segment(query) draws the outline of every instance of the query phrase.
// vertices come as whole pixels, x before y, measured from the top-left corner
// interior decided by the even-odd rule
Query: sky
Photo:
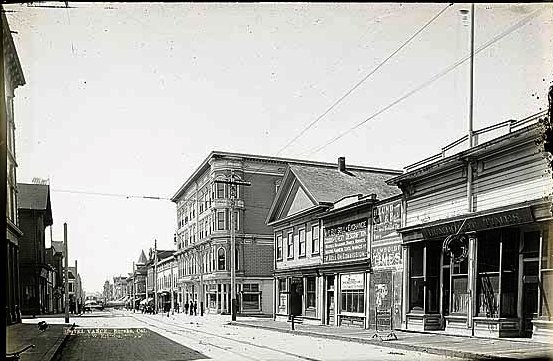
[[[70,264],[77,260],[85,291],[101,291],[105,280],[132,272],[132,263],[157,240],[159,249],[174,249],[173,236],[177,226],[175,204],[168,199],[152,200],[140,196],[170,198],[212,150],[216,150],[332,162],[344,155],[348,164],[399,169],[434,154],[466,133],[469,89],[469,61],[445,71],[470,53],[470,26],[459,11],[470,8],[468,4],[352,3],[83,3],[44,2],[28,5],[16,4],[4,5],[27,84],[17,89],[14,102],[18,182],[30,183],[34,177],[50,180],[53,217],[52,239],[63,241],[63,223],[67,223]],[[476,4],[475,17],[475,49],[494,41],[474,57],[474,129],[478,129],[510,119],[522,119],[547,108],[547,89],[553,81],[553,5],[544,3],[520,4]],[[423,31],[381,66],[382,62],[446,7]],[[364,78],[360,85],[322,117],[323,113]],[[345,131],[367,120],[361,125],[342,136]],[[422,87],[440,73],[436,80]]]

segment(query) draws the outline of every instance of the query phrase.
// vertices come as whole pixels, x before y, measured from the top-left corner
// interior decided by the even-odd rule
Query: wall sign
[[[467,219],[462,230],[463,232],[483,230],[533,222],[532,210],[528,207],[525,208],[477,217]],[[452,234],[456,234],[463,222],[461,220],[457,222],[451,222],[441,225],[426,227],[421,229],[421,232],[424,237],[428,239],[430,238],[445,237]]]
[[[401,227],[401,200],[399,200],[394,202],[377,206],[378,221],[373,224],[374,234],[373,242],[391,237],[397,236],[396,230]]]
[[[355,273],[353,274],[342,274],[340,278],[341,282],[341,290],[353,290],[364,289],[364,274],[362,273]]]
[[[400,266],[402,258],[402,251],[400,243],[395,245],[379,246],[372,247],[372,251],[371,262],[374,269],[386,267]]]
[[[367,258],[367,252],[368,220],[366,219],[347,223],[337,226],[326,228],[324,229],[323,248],[324,253],[323,262],[328,262],[349,260]]]

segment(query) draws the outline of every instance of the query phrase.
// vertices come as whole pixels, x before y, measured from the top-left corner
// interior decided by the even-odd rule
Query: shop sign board
[[[399,266],[401,265],[402,257],[402,252],[400,244],[394,244],[392,245],[380,246],[376,246],[372,247],[371,263],[374,269]]]
[[[396,230],[401,227],[401,199],[393,202],[376,206],[378,217],[373,226],[374,234],[373,243],[390,237],[394,237],[398,235]]]
[[[353,273],[351,274],[342,274],[340,278],[341,280],[341,290],[353,290],[364,289],[364,274],[362,273]]]
[[[466,219],[463,226],[462,231],[465,232],[483,230],[522,224],[533,222],[533,217],[530,207],[503,212]],[[463,219],[457,222],[451,222],[444,224],[422,228],[421,232],[424,238],[428,239],[440,237],[446,237],[452,234],[456,234],[463,223]]]
[[[351,222],[332,227],[326,228],[324,232],[323,249],[324,253],[323,262],[345,261],[347,260],[362,259],[367,257],[368,219]]]

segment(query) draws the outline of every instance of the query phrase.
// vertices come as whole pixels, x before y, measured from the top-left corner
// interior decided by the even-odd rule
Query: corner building
[[[551,306],[553,302],[552,202],[553,180],[544,152],[536,146],[536,140],[541,137],[540,120],[545,114],[541,113],[522,120],[504,122],[475,132],[476,145],[471,148],[459,151],[467,136],[442,149],[442,153],[406,168],[405,173],[389,181],[402,189],[405,212],[400,232],[402,239],[404,266],[403,298],[404,302],[402,328],[409,330],[443,330],[453,334],[495,337],[530,337],[542,341],[552,336]]]
[[[231,313],[231,252],[235,252],[236,262],[235,268],[236,274],[237,312],[243,314],[270,314],[272,310],[272,287],[273,254],[272,231],[265,223],[266,216],[280,183],[288,160],[281,158],[213,151],[179,189],[172,198],[177,207],[177,227],[175,238],[177,249],[175,253],[178,266],[178,300],[179,306],[194,300],[198,303],[198,315],[202,304],[207,311],[213,313]],[[232,206],[231,190],[229,185],[214,182],[217,178],[228,177],[232,174],[252,184],[248,186],[238,185]],[[230,221],[232,208],[235,231],[235,249],[231,250],[231,226]]]

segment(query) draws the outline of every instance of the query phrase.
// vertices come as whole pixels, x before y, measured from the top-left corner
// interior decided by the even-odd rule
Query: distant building
[[[18,198],[17,180],[16,171],[18,164],[16,159],[15,140],[14,99],[16,88],[25,85],[25,80],[11,33],[3,8],[0,7],[1,12],[3,60],[3,72],[5,96],[4,103],[0,108],[7,127],[6,131],[7,139],[1,141],[7,143],[7,155],[1,157],[0,163],[3,169],[7,170],[6,199],[6,230],[7,252],[7,270],[5,290],[6,304],[6,319],[8,324],[20,322],[21,318],[20,280],[19,269],[20,254],[19,241],[23,234],[19,226],[17,210]]]
[[[48,283],[53,268],[46,263],[45,244],[45,229],[53,224],[50,197],[50,185],[18,183],[19,192],[18,207],[20,225],[23,235],[19,240],[20,256],[20,275],[22,294],[22,313],[35,315],[47,313],[50,308],[50,297],[48,293],[52,291]]]
[[[173,256],[175,251],[173,250],[157,250],[157,270],[156,267],[154,250],[150,249],[149,257],[146,263],[144,268],[146,277],[145,278],[145,287],[147,294],[147,298],[152,302],[156,299],[156,290],[157,292],[158,311],[163,309],[161,293],[162,287],[162,283],[160,279],[161,270],[160,265],[165,260]]]
[[[64,311],[64,288],[65,286],[63,282],[64,274],[64,246],[62,242],[51,241],[51,247],[46,249],[46,263],[50,265],[53,269],[51,276],[52,278],[49,282],[52,287],[51,308],[50,312],[55,313],[59,313]]]
[[[113,300],[113,286],[109,281],[109,280],[104,281],[103,294],[104,302],[105,302]]]
[[[113,299],[116,300],[120,300],[124,299],[127,295],[127,277],[125,276],[119,275],[121,276],[117,276],[113,277]]]
[[[78,272],[77,264],[77,260],[75,260],[75,267],[68,267],[68,284],[69,304],[70,312],[75,313],[80,313],[84,304],[84,294],[80,275]]]

